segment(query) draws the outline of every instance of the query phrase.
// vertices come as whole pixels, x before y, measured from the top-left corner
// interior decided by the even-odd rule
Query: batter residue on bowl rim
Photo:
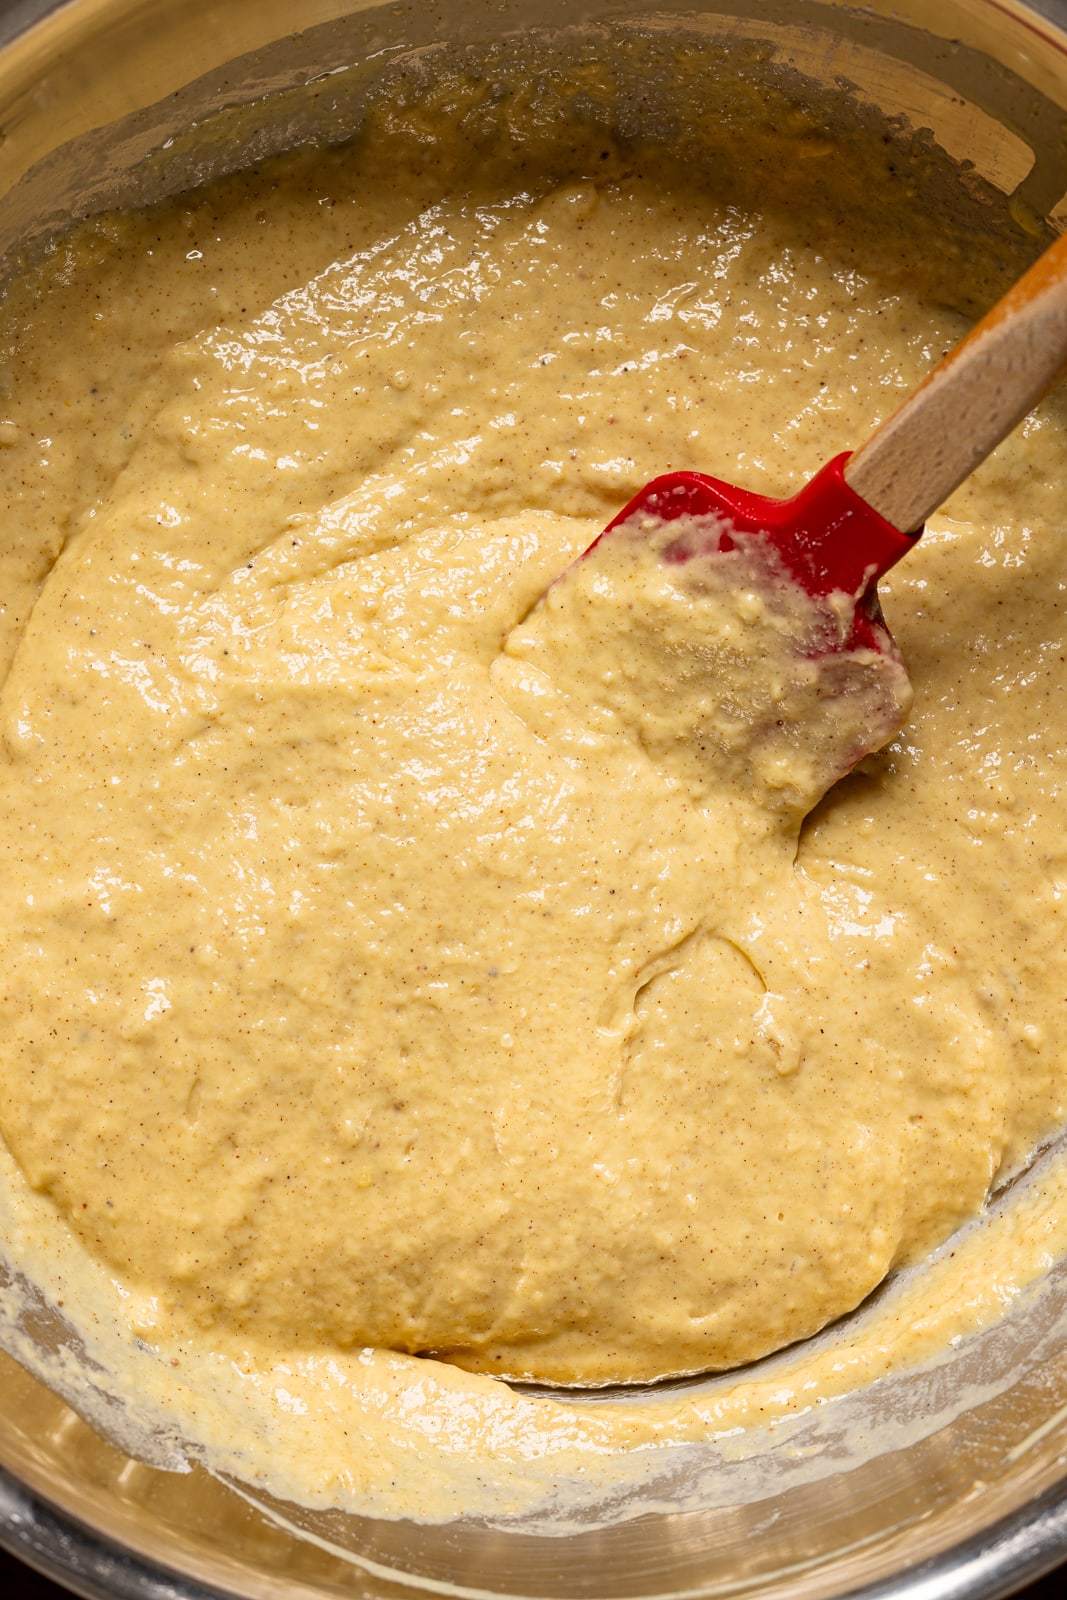
[[[297,154],[151,211],[87,223],[8,296],[3,489],[8,530],[0,789],[2,1073],[11,1250],[91,1339],[131,1339],[115,1382],[229,1468],[310,1501],[429,1516],[527,1507],[569,1474],[604,1487],[641,1477],[650,1449],[764,1422],[924,1355],[990,1314],[1057,1249],[1061,1213],[1045,1191],[981,1242],[981,1293],[953,1312],[943,1263],[914,1301],[780,1368],[697,1392],[588,1405],[516,1392],[493,1376],[593,1385],[736,1367],[811,1335],[950,1237],[1064,1120],[1061,789],[1067,764],[1051,710],[1062,673],[1062,417],[1050,402],[956,498],[882,595],[918,693],[904,732],[801,824],[835,774],[809,735],[867,702],[805,699],[793,672],[819,619],[779,604],[744,550],[727,570],[665,565],[651,539],[621,539],[550,588],[633,491],[662,467],[694,467],[780,494],[865,433],[964,327],[938,300],[950,236],[925,280],[915,263],[935,224],[856,202],[861,189],[889,184],[883,148],[855,143],[833,185],[780,171],[780,133],[751,133],[742,169],[724,175],[528,108],[520,135],[480,84],[454,81],[417,103],[380,103],[354,146]],[[817,164],[834,156],[799,129],[793,146]]]

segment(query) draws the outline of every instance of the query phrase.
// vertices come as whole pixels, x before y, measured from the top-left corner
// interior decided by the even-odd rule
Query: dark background
[[[65,1590],[32,1572],[0,1550],[0,1600],[71,1600]],[[1019,1600],[1067,1600],[1067,1564],[1056,1571],[1021,1591]]]

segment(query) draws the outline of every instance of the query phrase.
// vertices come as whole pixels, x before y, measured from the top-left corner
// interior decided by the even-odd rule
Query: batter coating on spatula
[[[15,294],[14,461],[70,535],[11,637],[3,694],[0,1126],[25,1179],[126,1290],[129,1321],[143,1339],[280,1360],[363,1349],[433,1355],[483,1373],[592,1385],[737,1365],[810,1335],[949,1235],[1064,1114],[1058,1030],[1067,971],[1055,927],[1064,751],[1051,734],[1063,433],[1048,410],[1009,443],[887,589],[894,630],[921,691],[905,738],[799,829],[839,769],[819,749],[877,713],[891,734],[908,705],[900,662],[881,654],[853,696],[818,685],[818,638],[837,605],[789,596],[744,545],[714,568],[649,561],[566,570],[612,513],[667,458],[782,494],[867,429],[961,329],[958,316],[924,307],[908,236],[871,234],[865,272],[850,266],[856,216],[801,216],[762,179],[745,208],[651,150],[601,156],[600,132],[561,158],[552,127],[532,128],[522,172],[504,147],[464,183],[461,120],[429,155],[395,110],[383,110],[354,151],[299,156],[150,216],[114,219],[63,248],[100,257],[91,272],[46,268],[38,305]],[[98,447],[51,425],[65,409],[106,411]],[[111,358],[118,321],[130,351],[128,381]],[[145,416],[120,443],[113,419]],[[284,267],[261,246],[284,238]]]
[[[506,640],[506,655],[537,663],[540,670],[523,713],[537,726],[548,712],[538,707],[565,704],[568,715],[631,742],[701,807],[724,808],[729,819],[741,808],[793,835],[828,790],[864,756],[888,743],[903,722],[912,697],[903,661],[882,623],[859,609],[856,596],[838,589],[823,597],[808,594],[765,537],[732,528],[717,516],[682,517],[664,521],[639,511],[600,540],[551,587],[532,617]]]

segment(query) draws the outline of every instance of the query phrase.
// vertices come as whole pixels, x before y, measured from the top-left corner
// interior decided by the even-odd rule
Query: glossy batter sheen
[[[153,213],[96,222],[62,243],[38,285],[13,291],[3,480],[22,565],[8,581],[0,807],[2,865],[0,1126],[23,1177],[123,1289],[128,1324],[149,1344],[240,1351],[251,1365],[380,1347],[496,1374],[592,1385],[735,1366],[811,1334],[946,1238],[1064,1117],[1061,748],[1050,709],[1063,668],[1062,433],[1052,409],[1028,421],[882,591],[917,692],[905,733],[805,819],[870,717],[890,735],[907,706],[896,658],[855,661],[842,685],[822,680],[811,641],[848,626],[848,601],[816,612],[744,547],[721,561],[666,562],[661,531],[630,528],[566,571],[637,486],[666,466],[690,466],[782,494],[863,434],[963,328],[958,315],[928,307],[910,235],[829,210],[805,215],[769,178],[727,201],[664,153],[530,126],[526,146],[471,150],[443,95],[431,151],[412,112],[381,110],[355,148],[286,160]]]

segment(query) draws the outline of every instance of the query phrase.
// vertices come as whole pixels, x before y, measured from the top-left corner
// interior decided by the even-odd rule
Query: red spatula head
[[[691,763],[706,788],[730,786],[759,801],[765,812],[794,820],[806,814],[829,788],[864,756],[884,746],[899,729],[911,698],[904,664],[881,616],[876,587],[879,577],[914,546],[917,536],[900,532],[853,489],[843,475],[847,454],[828,463],[796,496],[778,501],[695,472],[674,472],[647,483],[569,571],[569,585],[590,613],[609,591],[619,599],[620,647],[632,660],[614,676],[629,683],[634,704],[626,715],[659,723],[670,709],[676,744],[697,753]],[[655,740],[642,723],[639,742],[647,751]],[[695,619],[691,635],[676,623],[688,613]],[[679,754],[671,746],[663,756],[668,766]],[[554,600],[560,610],[566,601],[561,589]],[[649,560],[663,580],[649,577]]]
[[[709,518],[703,547],[689,533],[664,549],[664,559],[681,562],[735,546],[730,532],[757,535],[775,548],[792,577],[810,595],[819,599],[841,590],[857,601],[853,632],[841,647],[850,650],[865,647],[884,651],[893,648],[878,607],[876,581],[915,545],[918,534],[903,533],[887,521],[850,487],[843,474],[848,452],[832,460],[794,496],[780,500],[753,493],[697,472],[681,471],[660,476],[643,487],[600,535],[642,516],[661,522]]]

